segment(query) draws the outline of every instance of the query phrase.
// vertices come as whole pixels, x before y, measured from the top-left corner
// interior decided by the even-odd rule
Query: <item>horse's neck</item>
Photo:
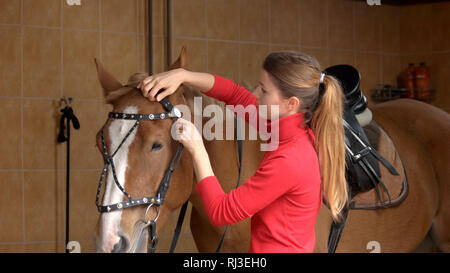
[[[193,117],[196,116],[199,118],[203,119],[203,112],[206,106],[211,105],[216,105],[221,107],[224,113],[225,113],[225,104],[222,102],[218,100],[211,97],[205,96],[202,92],[185,86],[184,89],[183,98],[184,102],[189,108],[191,112]],[[194,98],[198,98],[197,99],[198,102],[201,97],[200,103],[195,103]]]

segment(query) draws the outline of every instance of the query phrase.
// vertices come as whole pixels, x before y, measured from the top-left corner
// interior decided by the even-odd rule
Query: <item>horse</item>
[[[100,213],[97,223],[95,241],[96,252],[143,252],[148,246],[139,235],[143,227],[139,223],[157,222],[155,233],[159,234],[173,212],[186,202],[190,196],[193,184],[193,169],[192,160],[188,153],[179,153],[179,144],[171,136],[172,119],[165,119],[158,116],[162,119],[148,120],[140,120],[139,125],[131,131],[135,120],[120,119],[110,116],[103,127],[98,132],[96,136],[96,144],[105,159],[105,165],[99,185],[97,198]],[[136,114],[165,113],[163,105],[157,102],[151,102],[146,98],[134,87],[149,74],[143,73],[136,73],[130,76],[127,84],[123,85],[102,66],[101,62],[95,59],[99,81],[102,87],[104,97],[107,103],[112,105],[114,113],[121,113],[129,118]],[[160,184],[169,172],[169,167],[173,167],[173,175],[169,176],[170,185],[163,205],[146,196],[158,196]],[[182,90],[169,97],[170,103],[176,105],[185,103]],[[103,180],[107,182],[101,198],[100,192]],[[178,165],[171,166],[176,154],[178,158]],[[169,69],[180,67],[181,63],[174,63]],[[126,207],[129,201],[140,205]],[[108,159],[114,163],[108,164]]]
[[[434,242],[434,251],[450,252],[450,180],[448,179],[450,172],[446,165],[450,158],[450,144],[444,140],[450,138],[450,115],[438,108],[417,100],[407,99],[398,99],[392,101],[376,104],[370,107],[376,124],[369,123],[374,127],[380,127],[395,145],[379,144],[391,148],[395,147],[396,151],[384,151],[382,155],[388,159],[402,162],[395,165],[403,168],[408,182],[407,196],[393,207],[361,210],[351,210],[336,252],[396,252],[414,252],[429,234]],[[204,140],[209,155],[213,170],[225,192],[231,191],[237,184],[239,165],[236,141]],[[211,225],[198,195],[193,191],[190,199],[192,206],[190,228],[199,252],[215,252],[226,228]],[[250,245],[250,221],[247,219],[230,227],[222,247],[222,252],[247,252]],[[264,153],[260,149],[263,139],[251,140],[244,138],[242,160],[242,180],[243,184],[256,171]],[[315,227],[316,237],[315,252],[326,252],[332,218],[328,207],[324,204],[319,213]],[[241,130],[248,136],[253,128],[245,125]],[[209,103],[224,106],[221,102],[209,99]]]
[[[449,144],[438,140],[447,138],[450,134],[450,116],[438,108],[410,99],[401,99],[371,106],[374,121],[387,133],[394,143],[408,179],[409,191],[407,198],[395,207],[384,209],[351,211],[336,252],[366,252],[375,241],[382,252],[412,252],[418,247],[427,234],[431,234],[437,250],[450,252],[450,233],[448,229],[450,222],[450,186],[447,178],[450,173],[445,164],[450,158]],[[120,155],[119,181],[123,181],[123,188],[133,196],[154,195],[176,149],[176,142],[170,138],[171,121],[161,120],[150,122],[142,122],[133,137],[125,142],[126,149]],[[215,252],[226,227],[212,225],[206,215],[200,198],[194,190],[195,181],[191,157],[185,152],[180,161],[180,166],[174,171],[165,204],[158,211],[152,210],[149,219],[159,218],[156,233],[162,231],[171,214],[188,199],[192,205],[190,227],[198,252]],[[241,182],[245,182],[256,170],[264,154],[260,148],[264,140],[243,138],[242,162],[238,161],[237,140],[204,140],[214,172],[226,193],[234,188],[239,174],[239,163],[242,163]],[[128,252],[138,239],[133,235],[136,224],[146,217],[146,206],[138,206],[124,210],[100,213],[96,239],[97,252]],[[106,101],[113,105],[113,112],[144,113],[157,113],[165,110],[156,102],[150,102],[137,91],[122,85],[97,62],[98,73]],[[202,112],[207,105],[217,105],[228,112],[222,103],[184,86],[180,86],[179,90],[167,98],[174,104],[183,104],[189,107],[192,119],[194,113]],[[229,227],[221,251],[226,252],[247,252],[250,244],[250,221],[247,219]],[[316,241],[315,252],[326,252],[328,236],[332,219],[328,207],[324,204],[319,213],[316,225]],[[117,145],[131,125],[119,120],[105,123],[105,140],[110,151]],[[107,170],[104,202],[127,200],[113,183],[111,170]],[[187,67],[187,54],[184,46],[177,60],[168,68]],[[146,75],[134,74],[128,82],[141,81]],[[196,96],[202,96],[204,104],[199,107],[193,102]],[[242,132],[248,136],[253,129],[249,126],[241,126]],[[101,132],[97,133],[97,145],[102,153]],[[152,150],[155,143],[164,146],[159,151]],[[202,122],[210,120],[202,116]]]

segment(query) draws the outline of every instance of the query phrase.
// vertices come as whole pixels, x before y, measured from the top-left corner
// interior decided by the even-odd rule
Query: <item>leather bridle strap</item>
[[[236,115],[236,135],[238,151],[238,156],[239,160],[238,165],[239,163],[238,172],[238,179],[236,187],[237,189],[240,185],[241,181],[241,177],[242,157],[242,139],[240,139],[240,128],[239,119]],[[229,226],[228,224],[225,228],[224,232],[218,246],[216,250],[216,253],[220,253],[222,247],[224,242],[227,231],[228,231]]]

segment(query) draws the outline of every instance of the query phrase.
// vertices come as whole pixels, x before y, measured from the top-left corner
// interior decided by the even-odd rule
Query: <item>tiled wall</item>
[[[432,104],[445,110],[450,113],[450,92],[449,88],[450,84],[450,53],[450,2],[442,3],[408,6],[400,9],[399,23],[400,27],[400,47],[399,62],[402,67],[406,67],[410,62],[414,62],[416,65],[423,61],[431,68],[431,79],[432,85],[436,90],[436,95]]]
[[[173,23],[173,36],[172,59],[178,56],[181,46],[187,45],[191,70],[206,71],[228,77],[250,89],[255,86],[264,57],[271,51],[285,49],[299,50],[315,56],[324,68],[333,65],[343,63],[350,64],[356,67],[362,75],[361,88],[369,100],[369,105],[375,102],[370,99],[371,90],[381,84],[397,85],[397,74],[410,62],[426,61],[432,67],[433,85],[437,90],[437,98],[432,104],[450,111],[450,101],[446,87],[448,83],[448,77],[443,76],[449,69],[449,31],[449,3],[442,3],[408,6],[369,6],[363,1],[335,0],[174,0],[172,9]],[[155,46],[155,55],[161,55],[161,46]]]
[[[174,0],[173,5],[173,41],[172,58],[177,55],[182,45],[187,45],[191,64],[191,69],[215,73],[232,79],[248,88],[253,88],[256,84],[264,57],[271,51],[286,49],[302,51],[317,57],[323,69],[333,64],[346,63],[356,66],[364,76],[361,84],[364,92],[382,82],[393,82],[395,78],[392,73],[398,70],[392,68],[390,57],[399,55],[398,19],[396,15],[398,8],[386,5],[378,6],[369,6],[365,3],[342,0],[209,0]]]
[[[81,252],[92,251],[94,230],[98,215],[94,204],[96,187],[103,159],[95,146],[95,135],[105,119],[109,106],[104,105],[93,59],[98,57],[107,68],[123,82],[134,72],[145,69],[147,59],[144,46],[145,18],[145,0],[82,0],[82,6],[69,6],[64,0],[0,0],[0,129],[0,187],[4,189],[0,193],[0,252],[64,252],[65,226],[65,144],[56,144],[58,130],[62,96],[74,97],[73,108],[81,123],[80,131],[72,130],[71,146],[70,239],[81,242]]]
[[[74,98],[73,108],[81,123],[80,131],[72,131],[70,216],[71,240],[80,241],[83,253],[92,251],[94,229],[98,215],[93,201],[102,159],[95,147],[95,135],[111,107],[104,105],[93,60],[94,56],[100,58],[107,69],[124,82],[130,74],[147,69],[146,20],[147,0],[81,0],[82,7],[68,6],[64,0],[0,0],[0,129],[0,252],[64,252],[65,180],[65,144],[56,144],[61,105],[60,98],[64,95]],[[433,86],[437,89],[437,99],[434,104],[449,111],[450,101],[446,88],[450,83],[450,42],[449,23],[450,5],[445,3],[406,7],[380,6],[369,6],[364,3],[345,0],[172,0],[172,40],[171,59],[176,60],[182,45],[187,45],[190,70],[206,71],[228,77],[250,89],[256,85],[262,61],[270,51],[284,49],[300,50],[315,56],[324,68],[334,64],[345,63],[356,66],[362,74],[361,89],[369,96],[369,89],[381,83],[396,84],[397,73],[410,62],[425,61],[431,65]],[[162,72],[166,66],[166,6],[164,0],[153,0],[153,72]],[[176,252],[196,251],[189,229],[188,214]],[[174,215],[165,232],[160,235],[159,251],[167,252],[177,215]]]

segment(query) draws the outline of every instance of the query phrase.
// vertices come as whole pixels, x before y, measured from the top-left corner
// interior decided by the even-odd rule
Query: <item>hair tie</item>
[[[323,84],[324,82],[324,78],[326,74],[323,72],[321,72],[321,74],[319,84]]]
[[[322,100],[323,95],[325,91],[325,87],[324,80],[326,74],[325,72],[321,72],[321,74],[319,84],[319,95],[315,105],[314,106],[312,110],[314,113],[320,104]]]
[[[319,84],[319,100],[322,97],[324,92],[325,92],[325,88],[324,79],[326,74],[325,72],[321,72],[321,74]]]

